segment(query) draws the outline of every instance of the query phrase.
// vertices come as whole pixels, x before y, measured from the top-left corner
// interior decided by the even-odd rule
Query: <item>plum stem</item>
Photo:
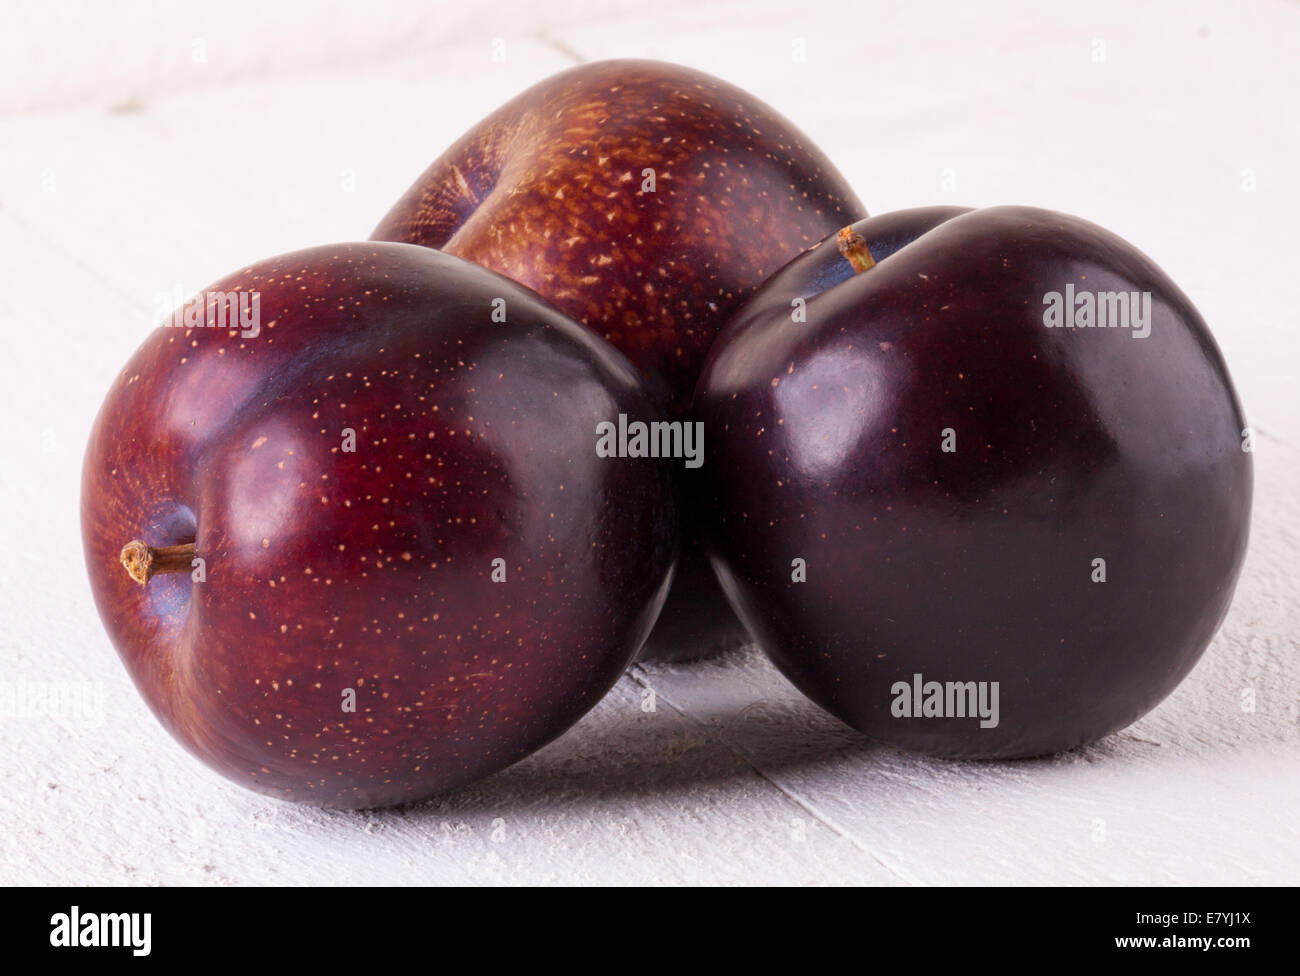
[[[876,262],[872,256],[864,238],[850,227],[845,227],[839,231],[837,240],[838,248],[843,257],[848,260],[853,268],[855,274],[864,272],[873,267]]]
[[[146,585],[154,575],[161,574],[190,571],[197,547],[193,541],[177,545],[154,548],[139,540],[133,540],[123,547],[120,554],[120,559],[129,576],[139,584]]]

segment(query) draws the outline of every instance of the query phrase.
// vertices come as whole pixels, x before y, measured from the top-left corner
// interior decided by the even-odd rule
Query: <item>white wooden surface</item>
[[[1124,0],[1075,5],[785,5],[764,1],[600,17],[523,36],[488,16],[468,20],[460,43],[310,72],[228,72],[180,91],[0,118],[0,329],[3,339],[0,603],[0,883],[421,883],[466,882],[1295,883],[1300,881],[1300,666],[1297,662],[1300,422],[1295,373],[1300,345],[1295,296],[1300,7],[1278,0],[1239,5],[1167,0],[1136,11]],[[365,237],[389,204],[448,142],[509,96],[567,64],[608,56],[658,56],[706,69],[755,92],[797,121],[841,165],[873,212],[937,202],[1034,204],[1077,213],[1122,233],[1157,259],[1196,301],[1218,336],[1258,434],[1253,541],[1233,609],[1200,666],[1167,702],[1132,728],[1075,755],[1010,765],[936,762],[873,746],[806,702],[752,649],[698,667],[636,667],[589,717],[541,753],[481,784],[413,809],[352,815],[297,808],[246,793],[209,773],[169,740],[133,690],[98,622],[81,566],[77,508],[79,469],[87,429],[112,376],[154,323],[156,292],[191,292],[248,261],[305,245]],[[91,709],[52,716],[26,693],[42,684],[89,687]],[[494,37],[507,39],[505,62],[490,60]]]

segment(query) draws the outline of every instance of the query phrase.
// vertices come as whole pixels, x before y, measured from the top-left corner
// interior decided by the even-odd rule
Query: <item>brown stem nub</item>
[[[839,231],[837,240],[838,248],[843,257],[848,260],[854,270],[855,274],[866,271],[873,267],[876,263],[870,252],[865,239],[850,227],[845,227]]]
[[[196,550],[195,542],[191,542],[170,546],[154,548],[139,540],[133,540],[123,547],[120,554],[121,562],[132,579],[145,586],[153,576],[159,574],[190,571]]]

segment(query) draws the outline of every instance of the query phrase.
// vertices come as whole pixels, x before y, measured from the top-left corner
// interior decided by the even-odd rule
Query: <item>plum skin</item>
[[[940,207],[882,215],[853,225],[883,261],[855,276],[829,242],[789,262],[743,307],[715,346],[697,388],[695,407],[712,445],[704,468],[713,518],[709,549],[725,593],[760,645],[798,688],[839,718],[880,742],[948,757],[1024,758],[1074,748],[1125,727],[1162,701],[1195,665],[1227,611],[1247,546],[1253,474],[1242,411],[1215,340],[1189,300],[1151,260],[1119,237],[1077,218],[1030,208],[999,207],[976,211]],[[1092,290],[1151,292],[1152,334],[1138,340],[1125,329],[1045,328],[1043,295],[1068,283]],[[892,687],[919,672],[927,681],[999,681],[1001,722],[988,730],[969,718],[895,718]],[[792,301],[804,298],[807,322],[792,322]],[[806,560],[807,582],[791,580],[795,558]],[[956,451],[940,450],[946,429],[955,432]],[[1106,582],[1093,582],[1098,558],[1105,560]]]
[[[670,579],[678,530],[676,488],[668,462],[596,457],[595,424],[623,413],[655,416],[660,409],[627,359],[524,288],[467,262],[413,245],[370,243],[315,248],[263,261],[216,283],[209,291],[259,291],[263,327],[255,339],[217,328],[157,328],[129,362],[105,400],[90,437],[83,471],[82,518],[85,555],[100,616],[140,692],[169,731],[202,760],[242,785],[280,798],[333,807],[373,807],[418,800],[500,770],[563,732],[603,696],[631,660],[653,623]],[[136,584],[117,562],[120,548],[135,537],[157,547],[194,539],[207,579],[176,573]],[[506,322],[490,320],[497,297],[505,300]],[[355,431],[356,451],[340,450],[345,429]],[[504,559],[505,582],[491,578],[496,558]],[[356,711],[342,707],[350,689]]]
[[[865,207],[830,160],[796,126],[752,95],[703,72],[663,62],[618,59],[580,65],[540,81],[479,122],[429,166],[379,223],[371,239],[420,244],[465,258],[521,282],[622,350],[652,383],[662,383],[674,410],[686,409],[711,342],[741,302],[778,267],[845,223],[866,216]],[[653,191],[644,190],[647,169],[657,174]]]
[[[867,211],[835,164],[795,125],[752,95],[704,72],[664,62],[618,59],[580,65],[540,81],[479,122],[429,166],[379,223],[371,239],[423,244],[478,263],[535,289],[557,307],[619,348],[669,399],[675,416],[686,410],[710,345],[742,301],[784,262]],[[696,479],[683,476],[683,543],[678,578],[641,658],[677,662],[708,655],[748,640],[717,585],[701,544],[703,514],[695,496]],[[647,173],[656,174],[654,190],[645,191]]]

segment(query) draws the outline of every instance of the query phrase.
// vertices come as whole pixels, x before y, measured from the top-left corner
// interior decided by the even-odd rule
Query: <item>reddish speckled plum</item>
[[[1119,237],[1077,218],[1027,207],[982,209],[931,208],[874,216],[797,258],[771,278],[727,327],[704,369],[695,403],[714,443],[705,465],[714,510],[712,549],[726,591],[763,648],[800,689],[843,720],[882,742],[944,755],[977,758],[1025,757],[1076,747],[1124,727],[1158,704],[1196,664],[1228,608],[1247,545],[1253,471],[1242,411],[1215,341],[1191,302],[1151,260]],[[1067,293],[1076,293],[1077,318],[1052,317]],[[791,315],[802,298],[804,321]]]
[[[286,799],[353,809],[415,800],[498,771],[566,730],[606,692],[641,645],[665,596],[678,531],[673,462],[597,457],[596,424],[623,414],[648,417],[656,408],[636,370],[620,353],[516,283],[459,259],[412,245],[372,243],[323,247],[269,259],[221,280],[205,293],[259,295],[260,331],[216,327],[215,301],[191,327],[160,327],[143,344],[110,391],[91,433],[83,473],[82,516],[85,553],[98,609],[137,686],[166,727],[197,756],[242,785]]]
[[[823,153],[794,125],[755,97],[705,73],[658,61],[613,60],[576,67],[538,83],[483,120],[436,160],[381,222],[372,237],[437,247],[521,281],[620,348],[667,395],[676,415],[686,410],[707,351],[719,329],[744,298],[782,264],[829,233],[867,213],[849,185]],[[683,568],[646,651],[658,657],[685,657],[733,642],[744,634],[728,610],[699,547],[697,493],[687,480]]]

